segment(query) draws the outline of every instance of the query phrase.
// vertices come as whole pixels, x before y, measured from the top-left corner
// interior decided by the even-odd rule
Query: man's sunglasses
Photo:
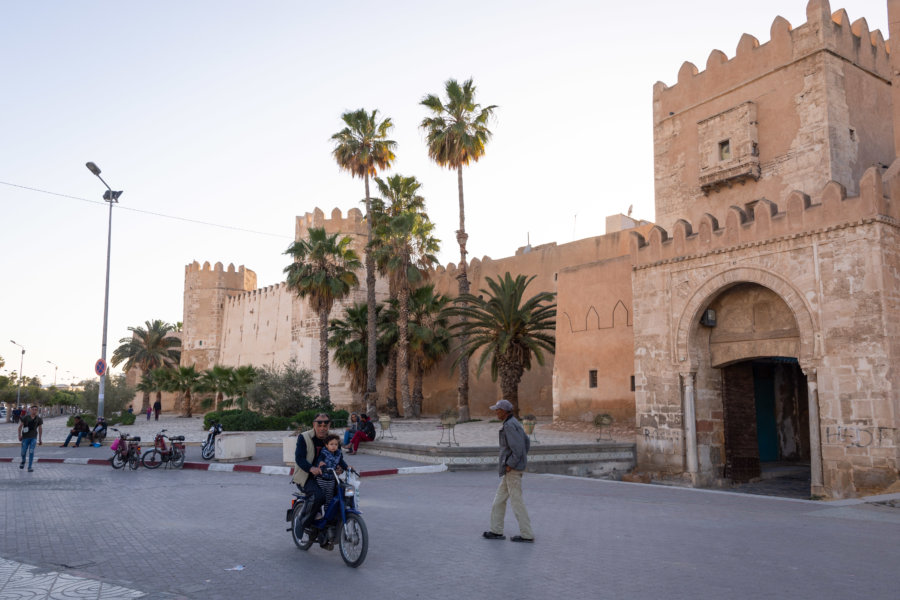
[[[315,424],[320,425],[326,425],[330,424],[330,421],[315,421]]]

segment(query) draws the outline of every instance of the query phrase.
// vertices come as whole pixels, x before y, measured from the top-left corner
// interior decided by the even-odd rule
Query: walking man
[[[21,443],[21,461],[19,466],[20,470],[24,468],[27,452],[28,456],[28,472],[34,472],[32,467],[35,449],[35,444],[42,445],[42,419],[38,414],[38,408],[35,404],[30,407],[30,413],[20,417],[20,422],[18,428],[18,438]]]
[[[157,399],[154,403],[152,408],[155,414],[155,420],[158,421],[160,412],[161,412],[161,403],[159,399]]]
[[[512,542],[534,543],[534,537],[528,513],[523,500],[522,491],[522,477],[527,464],[527,453],[530,447],[530,441],[521,424],[513,415],[514,407],[510,401],[503,399],[490,407],[502,423],[499,433],[499,473],[501,480],[491,509],[490,530],[484,532],[483,537],[489,539],[506,539],[503,533],[507,499],[509,501],[519,525],[520,534],[510,538]]]

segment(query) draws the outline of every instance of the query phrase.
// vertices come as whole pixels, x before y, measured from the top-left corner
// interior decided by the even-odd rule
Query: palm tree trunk
[[[458,292],[460,296],[469,292],[469,284],[467,276],[466,249],[467,235],[465,231],[465,218],[462,167],[461,163],[457,166],[458,176],[459,210],[460,224],[457,232],[457,239],[460,249],[460,261],[458,267]],[[464,422],[470,420],[469,403],[469,379],[468,356],[464,354],[459,359],[458,406],[459,420]],[[461,336],[461,342],[465,343],[466,337]]]
[[[415,416],[410,394],[409,379],[409,347],[408,336],[409,314],[409,285],[404,276],[400,283],[399,298],[399,320],[398,327],[399,335],[397,356],[400,390],[404,416],[408,418]]]
[[[192,398],[190,389],[185,391],[184,408],[184,416],[188,418],[192,417]]]
[[[145,414],[150,405],[150,391],[143,391],[142,403],[142,407],[141,412]]]
[[[365,399],[367,414],[374,419],[377,415],[376,404],[377,397],[376,380],[377,371],[376,354],[376,320],[375,271],[374,256],[371,250],[371,245],[373,237],[372,218],[370,207],[369,176],[367,172],[364,178],[365,184],[365,194],[367,237],[366,257],[365,261],[366,271],[367,301],[367,379]]]
[[[414,411],[417,417],[421,416],[423,400],[423,370],[416,360],[414,361],[413,371],[414,375],[413,392],[412,392]]]
[[[519,419],[518,389],[524,370],[523,366],[512,360],[502,359],[498,361],[501,391],[504,399],[510,401],[514,408],[514,416]]]
[[[329,361],[327,343],[327,337],[328,321],[330,310],[326,308],[322,308],[319,312],[319,316],[320,364],[320,374],[319,395],[322,400],[327,400],[329,397],[329,388],[328,384],[329,372]]]
[[[396,346],[390,349],[389,363],[387,369],[387,384],[386,397],[388,414],[393,417],[399,417],[396,392],[397,392],[397,350]]]
[[[215,409],[217,412],[221,410],[222,401],[224,396],[222,391],[221,390],[217,392],[216,396],[216,400]]]

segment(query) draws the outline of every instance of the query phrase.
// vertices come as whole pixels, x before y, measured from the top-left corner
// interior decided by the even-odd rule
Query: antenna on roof
[[[629,206],[627,213],[627,217],[631,217],[631,216],[633,209],[633,204]]]

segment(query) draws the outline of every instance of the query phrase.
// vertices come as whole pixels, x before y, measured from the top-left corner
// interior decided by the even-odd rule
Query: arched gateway
[[[715,274],[695,289],[682,310],[677,327],[675,348],[683,389],[686,470],[697,478],[704,466],[711,476],[719,475],[734,482],[746,481],[760,476],[764,465],[810,465],[811,493],[821,492],[822,473],[817,394],[815,385],[816,341],[820,338],[811,309],[797,289],[780,275],[764,269],[752,267],[732,267]],[[697,413],[705,418],[698,424]],[[705,460],[700,462],[701,449]]]

